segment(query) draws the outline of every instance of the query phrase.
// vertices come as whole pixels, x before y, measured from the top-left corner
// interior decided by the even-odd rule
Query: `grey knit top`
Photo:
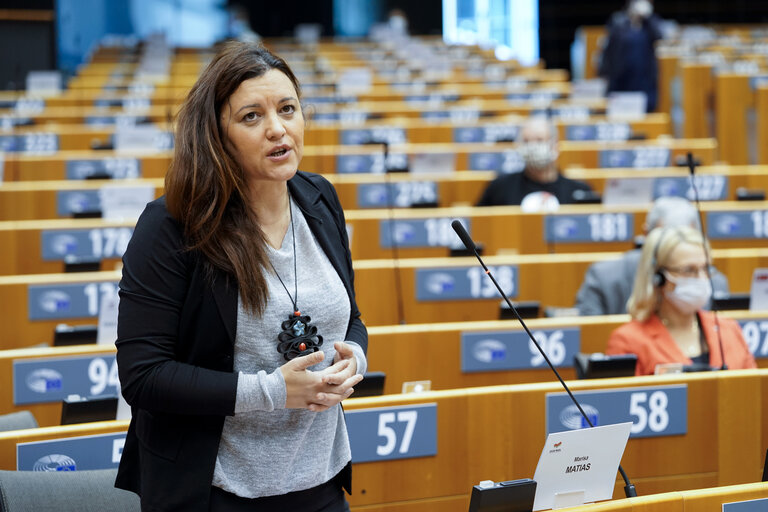
[[[269,294],[264,313],[259,318],[244,310],[241,299],[238,305],[234,368],[239,374],[235,415],[226,418],[217,456],[212,485],[247,498],[275,495],[311,488],[327,481],[339,472],[352,457],[342,411],[339,405],[319,413],[301,409],[285,409],[286,389],[280,368],[286,361],[277,350],[277,336],[281,331],[280,324],[294,312],[290,296],[271,269],[265,272]],[[300,209],[291,201],[298,279],[298,305],[300,312],[309,316],[323,338],[324,361],[309,370],[319,370],[331,365],[335,356],[334,341],[344,341],[350,314],[350,302],[344,285],[311,231]],[[268,246],[270,261],[290,292],[294,296],[294,242],[290,226],[279,250]],[[365,373],[367,363],[361,347],[352,341],[352,345],[357,361],[357,372]]]

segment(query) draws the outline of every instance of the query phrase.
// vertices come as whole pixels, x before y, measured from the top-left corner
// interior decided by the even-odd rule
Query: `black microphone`
[[[721,370],[727,369],[723,347],[722,337],[716,303],[714,299],[714,295],[715,291],[710,266],[711,261],[709,251],[707,247],[707,240],[703,225],[703,217],[697,187],[695,181],[695,168],[696,164],[693,157],[692,152],[687,152],[687,164],[689,169],[691,184],[694,194],[695,202],[699,219],[699,226],[703,242],[703,248],[705,253],[706,265],[706,273],[712,292],[711,308],[714,318],[716,334],[717,332],[718,345],[721,357]]]
[[[469,251],[473,252],[483,268],[509,307],[514,313],[517,319],[548,365],[557,378],[580,413],[590,427],[594,427],[594,425],[584,411],[582,407],[569,388],[541,346],[531,332],[516,308],[509,299],[492,274],[476,250],[474,242],[464,227],[459,220],[453,220],[451,226]],[[625,483],[624,491],[627,498],[638,496],[635,487],[630,481],[626,473],[620,464],[618,469]]]

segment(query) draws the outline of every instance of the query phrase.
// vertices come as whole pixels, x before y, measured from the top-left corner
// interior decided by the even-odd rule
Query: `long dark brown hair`
[[[165,178],[166,205],[169,213],[182,224],[188,249],[200,251],[204,257],[208,277],[213,280],[217,269],[236,279],[244,306],[254,313],[261,313],[266,303],[267,287],[262,270],[268,263],[265,237],[260,228],[254,211],[248,206],[245,174],[227,148],[227,138],[220,121],[222,109],[243,81],[263,75],[271,69],[279,70],[290,79],[300,100],[300,87],[297,79],[285,61],[258,44],[231,41],[224,44],[191,89],[179,112],[175,136],[174,157]]]

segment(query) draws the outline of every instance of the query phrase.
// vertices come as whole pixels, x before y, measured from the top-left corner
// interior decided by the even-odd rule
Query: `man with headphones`
[[[581,316],[623,314],[627,312],[626,305],[631,294],[637,268],[641,255],[641,248],[627,251],[620,259],[593,263],[588,269],[583,282],[577,294],[575,306]],[[686,225],[698,229],[698,214],[693,205],[685,199],[678,197],[662,197],[657,199],[647,216],[644,227],[646,233],[657,227]],[[716,297],[729,295],[729,285],[726,277],[715,268],[711,268],[714,289],[712,294]]]

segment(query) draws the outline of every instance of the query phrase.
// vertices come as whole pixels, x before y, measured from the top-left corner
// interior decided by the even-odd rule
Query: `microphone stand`
[[[457,220],[453,220],[451,225],[468,250],[474,254],[489,277],[509,307],[514,313],[517,319],[546,362],[549,367],[555,375],[582,416],[590,427],[594,427],[594,425],[577,400],[541,346],[531,332],[516,308],[509,299],[506,294],[495,279],[477,251],[474,242],[461,223]],[[636,497],[637,495],[635,487],[630,481],[623,467],[619,465],[618,469],[625,483],[624,491],[627,498]]]
[[[394,282],[396,298],[397,314],[398,324],[403,325],[406,323],[402,295],[402,287],[400,271],[399,254],[399,249],[396,237],[394,210],[394,196],[392,191],[393,183],[391,179],[388,161],[389,157],[389,144],[387,140],[370,140],[367,144],[381,144],[383,148],[383,165],[385,177],[385,185],[387,201],[388,227],[391,245],[394,276]]]
[[[722,336],[719,321],[718,313],[714,297],[714,285],[710,266],[711,262],[709,251],[707,247],[707,240],[703,225],[703,216],[700,204],[699,196],[695,180],[695,169],[696,165],[692,153],[688,151],[687,156],[687,164],[689,169],[691,184],[694,194],[695,202],[699,220],[699,228],[701,233],[706,263],[706,274],[712,291],[711,310],[713,314],[719,349],[721,357],[721,365],[720,370],[727,370],[727,366],[725,362],[725,356],[723,348]]]

